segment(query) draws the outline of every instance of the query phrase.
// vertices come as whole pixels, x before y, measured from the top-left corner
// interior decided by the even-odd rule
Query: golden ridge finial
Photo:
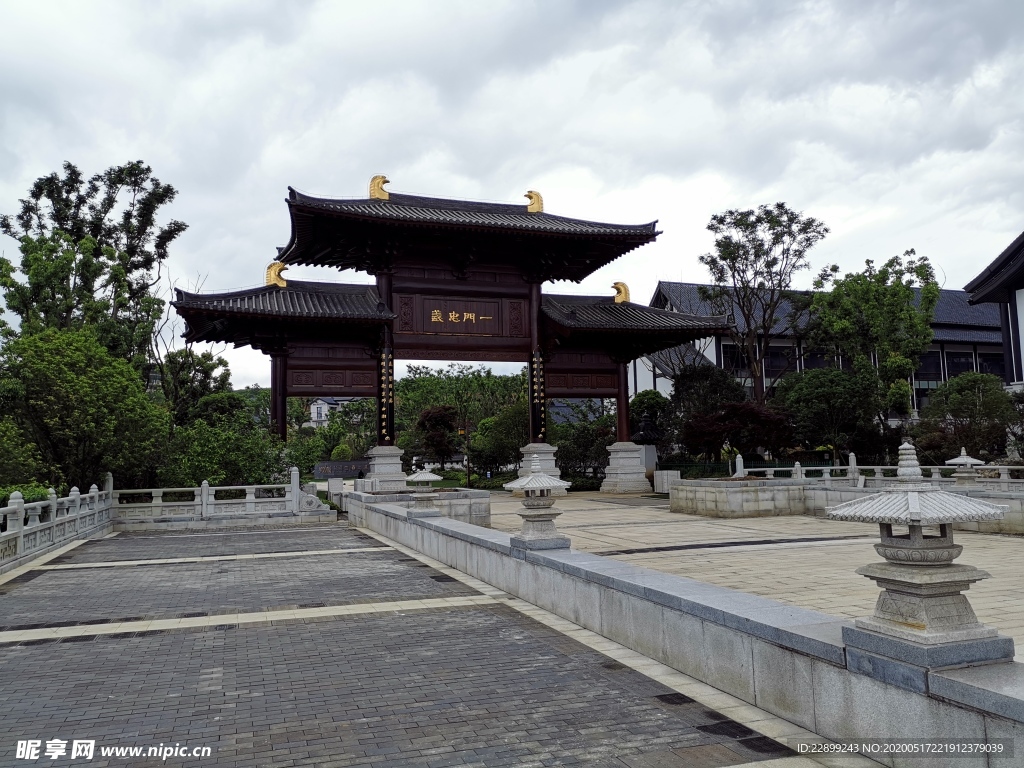
[[[538,213],[543,212],[543,199],[540,193],[530,189],[524,196],[530,200],[526,211],[533,213]]]
[[[384,189],[384,185],[390,183],[385,175],[374,175],[369,182],[369,195],[370,199],[389,200],[389,192]]]
[[[622,282],[615,282],[612,286],[615,290],[614,302],[619,303],[630,302],[630,292],[628,286]]]
[[[287,287],[287,282],[280,274],[289,267],[281,261],[273,261],[267,267],[265,275],[265,286],[274,285],[280,287]]]

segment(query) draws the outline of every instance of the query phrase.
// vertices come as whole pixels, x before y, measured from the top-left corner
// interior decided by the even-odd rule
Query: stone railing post
[[[734,477],[744,477],[746,474],[743,458],[741,454],[737,454],[735,458],[735,470]]]
[[[1006,466],[1000,466],[999,471],[1000,491],[1009,491],[1010,472],[1010,468]]]
[[[71,488],[68,501],[65,510],[65,515],[77,516],[81,510],[81,495],[77,486]]]
[[[200,489],[200,512],[202,517],[207,517],[209,512],[210,498],[210,487],[207,480],[203,480]]]
[[[855,486],[858,484],[859,470],[856,459],[856,456],[852,451],[849,455],[849,463],[848,476],[851,486]]]
[[[245,489],[245,509],[246,513],[254,513],[256,508],[255,493],[255,486],[247,486]]]
[[[794,462],[792,475],[793,479],[803,480],[804,478],[801,462]]]
[[[290,472],[290,482],[288,490],[288,502],[287,506],[290,512],[297,513],[300,511],[301,495],[300,476],[297,467],[291,467]],[[405,477],[403,474],[402,478],[403,486]]]
[[[42,511],[41,505],[36,504],[27,507],[27,520],[24,528],[31,528],[39,525],[41,521],[40,519]],[[50,492],[47,502],[55,507],[56,501],[56,495],[52,488]]]
[[[114,481],[112,473],[106,472],[104,479],[104,491],[108,493],[112,493],[114,489]]]
[[[20,491],[14,491],[10,496],[7,506],[14,509],[6,514],[7,528],[7,533],[16,533],[16,543],[15,556],[20,556],[24,554],[24,545],[22,532],[24,527],[24,514],[25,516],[23,496]]]
[[[50,491],[46,496],[46,501],[49,506],[49,511],[45,518],[48,520],[54,520],[60,517],[66,517],[68,514],[68,507],[61,507],[57,500],[57,491],[50,487]]]
[[[152,489],[151,493],[152,497],[151,508],[151,514],[155,517],[159,517],[162,511],[163,499],[163,489]]]
[[[765,468],[766,475],[766,479],[775,479],[775,468]]]
[[[89,493],[87,497],[87,506],[90,511],[96,511],[98,508],[98,497],[99,491],[96,484],[92,484],[89,489]]]

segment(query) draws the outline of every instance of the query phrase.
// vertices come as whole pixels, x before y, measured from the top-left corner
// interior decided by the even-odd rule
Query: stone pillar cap
[[[432,482],[442,480],[443,478],[436,474],[423,470],[410,474],[405,480],[412,482]]]
[[[984,461],[968,456],[965,448],[961,448],[961,453],[958,457],[945,461],[945,465],[954,465],[958,466],[971,467],[984,464]]]
[[[549,490],[559,488],[569,488],[571,482],[561,480],[542,473],[538,456],[534,453],[531,464],[531,474],[519,478],[503,485],[506,490]]]

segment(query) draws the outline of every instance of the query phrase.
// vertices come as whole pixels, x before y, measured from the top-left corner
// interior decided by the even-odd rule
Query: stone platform
[[[816,765],[792,754],[782,740],[816,740],[813,734],[463,574],[388,541],[342,523],[317,527],[211,532],[130,533],[71,545],[0,577],[0,711],[0,765],[31,764],[14,758],[18,740],[92,740],[96,748],[90,766],[125,765],[126,761],[101,751],[173,744],[212,750],[204,760],[135,758],[130,765],[333,766],[509,766],[590,765],[601,768],[746,765],[766,761],[775,768]],[[63,755],[46,765],[79,764]]]

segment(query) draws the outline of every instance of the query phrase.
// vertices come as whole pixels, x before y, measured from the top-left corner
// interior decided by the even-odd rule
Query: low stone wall
[[[780,515],[803,515],[824,516],[827,508],[867,495],[879,493],[883,489],[876,487],[857,488],[844,481],[835,480],[828,482],[778,479],[745,481],[729,480],[674,480],[669,488],[670,511],[712,517],[738,518]],[[1024,535],[1024,493],[995,491],[988,486],[969,487],[944,485],[942,489],[947,492],[965,495],[1009,507],[1003,520],[955,524],[956,530],[963,530]]]
[[[570,550],[527,551],[510,548],[510,535],[443,518],[409,518],[407,508],[379,499],[359,499],[359,524],[779,716],[833,740],[892,739],[946,739],[991,743],[1000,739],[1017,739],[1018,751],[1024,744],[1024,666],[1013,662],[928,673],[925,692],[908,691],[892,671],[849,668],[841,629],[852,624],[831,616],[685,578],[660,573],[599,556]],[[911,768],[966,765],[962,755],[882,759],[883,764]],[[1009,758],[992,757],[977,764],[993,766],[1021,765],[1020,754]]]
[[[121,531],[198,528],[213,527],[304,524],[337,521],[337,513],[326,505],[313,493],[308,493],[301,488],[298,469],[292,468],[288,484],[217,487],[211,487],[205,480],[199,488],[170,488],[119,490],[112,493],[113,529]],[[242,498],[217,498],[218,493],[228,493]],[[175,497],[185,497],[171,501]]]
[[[487,490],[459,489],[438,491],[435,506],[443,517],[468,523],[488,529],[491,523],[490,494]],[[405,492],[386,491],[370,492],[355,491],[343,493],[339,505],[342,511],[348,513],[349,520],[358,525],[363,525],[364,511],[367,504],[380,504],[385,503],[407,508],[413,504],[412,490]]]
[[[13,494],[8,506],[0,509],[0,519],[4,529],[0,536],[0,573],[4,573],[76,540],[101,537],[112,532],[111,493],[108,486],[101,492],[94,484],[88,493],[82,494],[74,487],[68,497],[59,498],[54,494],[46,501],[24,503],[20,493]]]

